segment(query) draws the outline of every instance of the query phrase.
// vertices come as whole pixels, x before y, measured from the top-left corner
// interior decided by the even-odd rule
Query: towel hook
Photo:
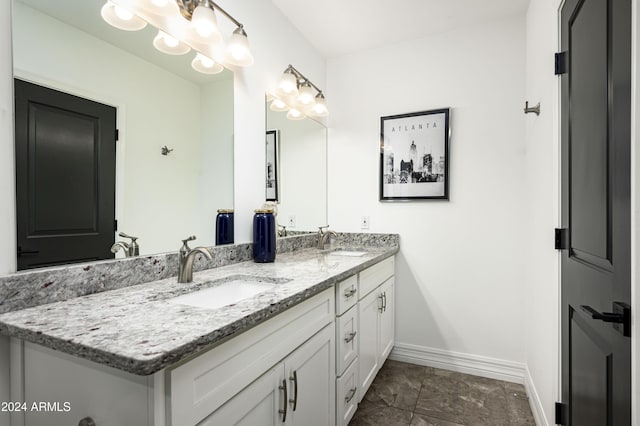
[[[529,107],[529,104],[527,100],[525,103],[524,113],[526,114],[531,113],[535,113],[538,117],[540,114],[540,102],[538,102],[535,106],[531,107]]]

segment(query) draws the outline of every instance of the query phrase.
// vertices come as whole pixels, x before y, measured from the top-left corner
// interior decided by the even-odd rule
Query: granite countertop
[[[242,262],[194,273],[193,283],[178,284],[175,277],[1,314],[0,319],[0,334],[8,335],[139,375],[150,375],[197,353],[231,336],[236,335],[378,262],[398,252],[398,245],[358,248],[367,253],[357,257],[336,255],[314,249],[306,249],[278,255],[274,263]],[[174,297],[235,279],[275,283],[274,288],[232,305],[216,309],[197,308],[169,301]]]

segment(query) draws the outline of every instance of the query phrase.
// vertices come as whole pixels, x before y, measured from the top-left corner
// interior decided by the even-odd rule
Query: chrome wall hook
[[[527,100],[525,103],[524,113],[526,114],[531,113],[535,113],[538,117],[540,114],[540,102],[538,102],[535,106],[531,107],[529,107],[528,102]]]
[[[170,149],[166,146],[163,146],[161,149],[161,151],[162,155],[166,156],[174,150],[175,149]]]

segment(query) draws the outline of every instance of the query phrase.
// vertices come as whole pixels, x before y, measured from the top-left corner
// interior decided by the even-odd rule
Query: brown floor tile
[[[423,381],[427,374],[433,374],[433,369],[417,365],[399,362],[391,360],[387,360],[381,369],[365,396],[364,400],[373,403],[406,410],[413,411],[414,410]]]
[[[533,417],[529,401],[524,388],[523,385],[509,386],[513,384],[506,384],[505,388],[507,392],[507,405],[511,424],[515,426],[535,426],[535,421]]]
[[[427,376],[423,382],[423,386],[419,396],[415,412],[439,419],[470,426],[488,426],[509,425],[509,416],[507,406],[506,392],[503,384],[499,381],[442,370],[436,370],[433,375]]]
[[[457,423],[454,423],[426,416],[418,413],[414,413],[414,415],[412,419],[411,426],[464,426]]]
[[[396,426],[406,426],[410,425],[412,417],[412,412],[395,408],[372,403],[363,400],[359,405],[357,410],[353,418],[349,424],[349,426]]]

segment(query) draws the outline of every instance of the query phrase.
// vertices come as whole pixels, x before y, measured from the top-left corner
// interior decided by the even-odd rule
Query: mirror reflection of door
[[[566,0],[561,11],[562,48],[567,58],[566,72],[561,75],[562,179],[562,222],[567,228],[566,249],[562,250],[561,276],[562,298],[562,398],[566,408],[561,424],[577,426],[631,425],[631,340],[630,336],[631,262],[630,226],[631,216],[630,195],[631,39],[631,0]]]
[[[115,212],[116,108],[20,80],[15,79],[15,135],[16,167],[17,263],[19,270],[70,263],[114,258],[109,248],[114,243]]]

